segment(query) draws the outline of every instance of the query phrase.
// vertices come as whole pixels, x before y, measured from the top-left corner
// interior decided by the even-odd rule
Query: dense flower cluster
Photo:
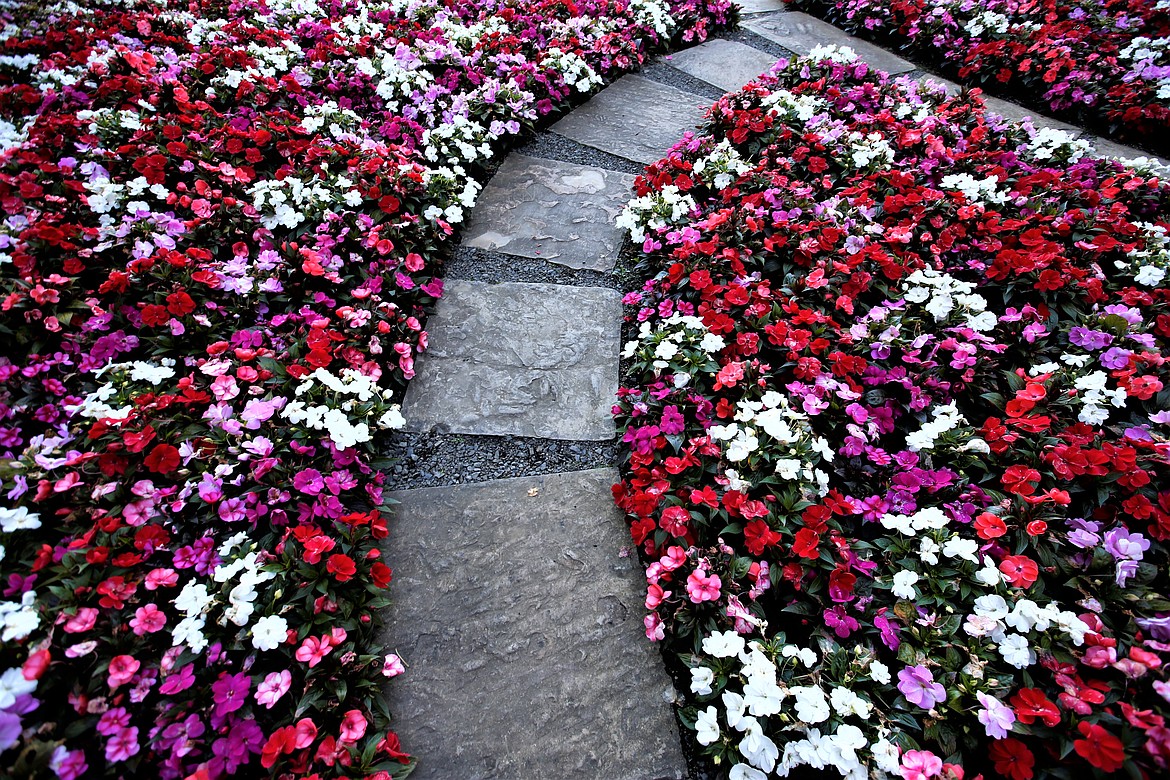
[[[947,0],[876,2],[872,0],[786,0],[793,5],[823,17],[856,34],[908,49],[971,86],[986,85],[1125,141],[1143,144],[1164,154],[1170,149],[1165,130],[1170,124],[1170,3],[1165,0],[1079,0],[1018,3],[1013,0]]]
[[[404,670],[401,658],[379,654],[378,634],[391,573],[377,546],[387,534],[382,472],[372,455],[375,434],[403,424],[395,402],[426,342],[423,311],[443,291],[435,270],[450,236],[476,198],[489,161],[508,140],[673,39],[700,40],[731,13],[727,0],[532,2],[291,0],[67,2],[4,7],[0,35],[0,331],[8,344],[0,360],[0,766],[20,777],[297,775],[400,776],[412,766],[390,726],[381,685]]]
[[[702,750],[739,780],[785,775],[802,765],[862,778],[1067,777],[1094,770],[1152,777],[1170,772],[1170,568],[1170,399],[1169,170],[1149,160],[1127,166],[1095,158],[1073,137],[990,119],[977,96],[949,97],[942,88],[873,72],[847,49],[824,48],[775,70],[713,106],[703,133],[686,138],[637,180],[637,196],[621,218],[658,274],[629,296],[629,375],[616,410],[629,452],[623,480],[613,491],[647,564],[646,634],[669,648],[690,688],[682,714]]]

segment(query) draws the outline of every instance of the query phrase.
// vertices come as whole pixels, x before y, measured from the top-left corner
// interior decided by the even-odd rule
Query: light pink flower
[[[135,617],[130,620],[129,624],[134,634],[138,636],[159,631],[166,626],[166,615],[151,602],[136,610]]]
[[[289,689],[291,685],[291,673],[287,670],[268,674],[258,687],[254,695],[257,702],[271,709],[276,703]]]
[[[345,713],[341,726],[340,735],[340,742],[348,744],[355,743],[365,735],[368,723],[364,715],[358,709],[351,709]]]
[[[701,568],[691,573],[687,580],[687,590],[690,600],[697,604],[706,601],[715,601],[720,597],[721,581],[718,575],[708,575],[706,571]]]
[[[108,683],[111,689],[115,689],[119,686],[129,681],[139,669],[142,664],[130,655],[120,655],[113,658],[110,662],[108,670]]]
[[[397,654],[389,653],[385,658],[382,674],[388,678],[392,678],[405,672],[405,668],[403,662]]]

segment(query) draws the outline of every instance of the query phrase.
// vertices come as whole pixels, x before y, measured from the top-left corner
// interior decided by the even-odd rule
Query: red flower
[[[331,555],[328,560],[326,566],[326,570],[334,575],[338,582],[345,582],[352,578],[356,572],[356,566],[353,560],[347,555],[338,553]]]
[[[745,545],[750,553],[755,556],[761,555],[766,548],[776,545],[781,539],[781,535],[770,528],[764,521],[757,519],[748,523],[744,530]]]
[[[380,589],[384,589],[388,587],[392,579],[392,570],[385,564],[380,562],[376,562],[371,565],[371,577],[376,587]]]
[[[801,557],[811,559],[816,559],[818,555],[819,534],[809,529],[805,528],[797,532],[792,548],[793,552]]]
[[[170,320],[170,315],[165,306],[151,304],[144,307],[142,311],[142,320],[144,325],[152,327],[160,326],[165,324]]]
[[[1021,723],[1029,725],[1039,720],[1049,727],[1054,727],[1059,724],[1061,717],[1056,705],[1046,698],[1043,692],[1037,688],[1022,688],[1010,700],[1016,711],[1017,718]]]
[[[1007,491],[1022,496],[1028,496],[1034,494],[1036,487],[1035,483],[1040,480],[1041,476],[1037,470],[1023,465],[1013,465],[1007,469],[1001,479],[1002,483]]]
[[[678,506],[673,506],[667,508],[663,511],[659,521],[660,527],[668,533],[676,537],[685,537],[689,522],[691,518],[689,513],[685,508]]]
[[[989,512],[983,512],[976,519],[974,525],[977,535],[984,540],[989,540],[1003,536],[1007,531],[1007,527],[1004,521],[1000,517]]]
[[[1029,749],[1019,740],[1012,738],[992,741],[989,750],[989,755],[994,764],[996,772],[1010,780],[1029,780],[1033,777],[1034,757]]]
[[[144,460],[144,464],[150,471],[161,474],[168,474],[174,471],[179,467],[181,461],[178,449],[168,444],[158,444],[151,451]]]
[[[1124,747],[1118,738],[1099,725],[1080,722],[1077,727],[1084,739],[1075,740],[1073,744],[1075,752],[1093,766],[1107,773],[1115,772],[1123,766],[1125,758]]]
[[[999,565],[1000,570],[1013,586],[1026,589],[1032,585],[1037,580],[1039,573],[1037,564],[1027,556],[1021,555],[1013,555],[1005,558]]]

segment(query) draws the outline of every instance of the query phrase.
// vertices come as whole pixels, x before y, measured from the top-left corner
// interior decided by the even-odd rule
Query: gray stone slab
[[[915,65],[875,45],[857,38],[825,22],[803,13],[787,13],[753,16],[743,23],[744,27],[800,55],[807,55],[813,48],[823,45],[847,46],[853,49],[863,61],[875,68],[894,75],[912,71]]]
[[[622,245],[624,233],[613,224],[632,194],[634,176],[599,168],[510,154],[481,194],[463,233],[463,243],[468,246],[529,258],[539,258],[575,269],[609,270],[613,268]]]
[[[593,97],[590,101],[574,110],[552,127],[552,131],[583,144],[641,163],[650,163],[658,160],[689,130],[693,130],[702,120],[709,101],[689,93],[634,75],[626,75]]]
[[[421,758],[411,780],[524,780],[528,778],[575,778],[579,780],[654,780],[683,777],[686,771],[673,716],[662,695],[671,685],[658,654],[642,633],[644,582],[634,557],[618,557],[629,536],[609,494],[617,471],[604,469],[392,493],[399,502],[386,544],[386,558],[394,570],[393,605],[388,611],[387,648],[402,655],[408,670],[388,685],[389,702],[404,748]]]
[[[1098,156],[1117,159],[1149,158],[1157,161],[1164,165],[1170,165],[1170,161],[1128,146],[1104,139],[1103,138],[1088,138],[1095,149]]]
[[[1027,117],[1031,118],[1033,126],[1038,129],[1047,128],[1061,130],[1077,136],[1082,135],[1083,129],[1056,120],[1014,103],[983,94],[988,113],[996,114],[1013,121],[1019,121]]]
[[[620,344],[621,298],[616,290],[543,284],[509,283],[496,285],[460,280],[448,280],[445,292],[428,324],[429,347],[416,364],[417,375],[408,387],[403,407],[408,430],[420,431],[438,428],[454,433],[489,435],[514,435],[573,440],[607,440],[616,432],[610,411],[617,391]]]
[[[741,13],[745,15],[759,13],[779,11],[785,11],[787,6],[783,0],[735,0],[736,4],[741,7]]]
[[[770,69],[777,61],[776,57],[744,44],[720,39],[712,39],[698,46],[676,53],[665,60],[675,68],[726,91],[736,91]]]

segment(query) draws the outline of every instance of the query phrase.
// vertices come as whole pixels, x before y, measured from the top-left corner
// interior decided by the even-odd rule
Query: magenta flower
[[[245,673],[230,675],[223,673],[211,687],[216,706],[214,711],[215,717],[222,717],[241,708],[245,703],[250,691],[251,679],[249,675]]]
[[[140,746],[137,740],[139,730],[136,726],[122,729],[109,739],[105,747],[106,760],[112,763],[124,761],[140,752]]]
[[[355,743],[365,735],[368,724],[367,720],[360,710],[353,709],[346,712],[343,718],[340,730],[340,742],[348,744]]]
[[[706,601],[716,601],[719,597],[722,583],[718,575],[709,574],[700,567],[690,574],[687,581],[687,590],[690,600],[697,604]]]
[[[172,695],[190,688],[195,679],[194,674],[194,664],[188,664],[175,673],[166,678],[160,688],[160,692],[166,695]]]
[[[910,703],[927,710],[931,709],[939,703],[946,700],[946,692],[942,685],[934,681],[932,672],[924,666],[912,666],[901,670],[898,675],[899,680],[898,689]]]

